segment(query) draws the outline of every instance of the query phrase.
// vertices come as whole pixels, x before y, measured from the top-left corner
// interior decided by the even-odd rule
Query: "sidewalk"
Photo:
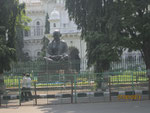
[[[56,105],[52,105],[34,106],[26,106],[16,107],[0,108],[0,113],[149,113],[150,111],[150,101],[133,101],[129,102],[110,102],[98,103],[94,103],[76,104],[70,104]]]

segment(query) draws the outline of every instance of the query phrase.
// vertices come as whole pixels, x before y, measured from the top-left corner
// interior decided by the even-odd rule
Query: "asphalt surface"
[[[50,105],[32,106],[18,106],[4,107],[0,108],[0,113],[150,113],[150,100],[146,100],[148,101],[139,101],[121,102],[110,102],[94,103],[70,104],[54,105]]]

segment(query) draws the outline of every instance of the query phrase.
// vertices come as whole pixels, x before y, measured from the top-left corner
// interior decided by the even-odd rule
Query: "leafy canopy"
[[[24,7],[26,6],[23,4],[19,4],[19,1],[17,0],[0,0],[1,7],[0,8],[0,74],[4,72],[2,71],[8,70],[10,69],[10,65],[12,61],[16,61],[16,47],[15,49],[16,41],[16,26],[20,24],[21,25],[20,21],[19,20],[22,14],[26,13],[25,12]]]
[[[82,36],[85,41],[86,41],[87,45],[87,52],[88,64],[89,66],[94,65],[95,65],[95,71],[98,72],[105,71],[109,69],[110,68],[110,64],[112,61],[116,61],[120,59],[119,58],[122,52],[122,47],[118,45],[119,37],[122,35],[118,32],[120,28],[121,30],[119,18],[117,18],[117,14],[116,13],[117,7],[113,7],[117,4],[114,4],[113,0],[66,0],[66,8],[68,11],[71,20],[72,18],[78,26],[79,27],[77,28],[82,30]]]

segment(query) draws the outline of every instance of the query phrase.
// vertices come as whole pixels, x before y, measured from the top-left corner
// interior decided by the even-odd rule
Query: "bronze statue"
[[[48,57],[44,57],[45,61],[46,60],[48,68],[48,72],[49,71],[52,73],[57,73],[57,71],[62,71],[62,69],[64,73],[69,73],[70,70],[76,70],[76,72],[79,72],[80,68],[80,59],[78,55],[79,54],[78,50],[74,50],[73,48],[73,50],[69,52],[68,47],[65,41],[64,41],[60,39],[61,35],[60,31],[56,30],[57,31],[54,31],[53,35],[54,39],[48,44],[47,52],[49,55]]]
[[[48,48],[47,51],[49,55],[48,59],[47,57],[46,59],[50,61],[67,61],[68,59],[68,47],[65,41],[64,41],[60,39],[61,35],[60,31],[56,30],[55,30],[53,34],[54,39],[48,44]]]

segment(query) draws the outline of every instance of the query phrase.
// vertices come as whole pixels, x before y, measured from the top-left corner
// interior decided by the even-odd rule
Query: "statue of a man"
[[[53,38],[55,38],[48,44],[48,48],[47,51],[50,56],[49,56],[48,60],[55,61],[59,61],[68,60],[68,47],[65,41],[64,41],[60,39],[61,35],[60,31],[59,30],[55,30],[53,34]]]

